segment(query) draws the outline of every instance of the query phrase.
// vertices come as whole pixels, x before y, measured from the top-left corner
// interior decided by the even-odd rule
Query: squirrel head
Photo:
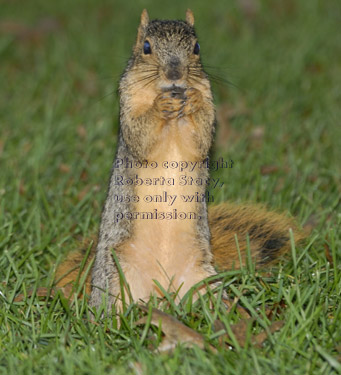
[[[200,60],[200,48],[194,28],[194,17],[191,10],[187,10],[186,15],[186,21],[158,20],[150,20],[147,11],[143,10],[137,36],[129,69],[141,70],[141,74],[145,75],[145,84],[150,78],[150,81],[155,81],[162,90],[172,86],[186,87],[207,76],[203,71]]]

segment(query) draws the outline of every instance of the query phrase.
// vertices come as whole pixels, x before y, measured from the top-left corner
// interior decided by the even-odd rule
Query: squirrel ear
[[[191,9],[187,9],[186,14],[186,22],[192,26],[194,25],[194,17],[193,13]]]
[[[145,9],[142,11],[141,18],[140,26],[145,27],[149,22],[149,17],[148,13],[146,9]]]
[[[136,42],[136,46],[140,43],[142,43],[142,39],[144,38],[145,30],[149,22],[149,18],[148,13],[146,9],[145,9],[142,11],[140,24],[138,28],[137,38]]]

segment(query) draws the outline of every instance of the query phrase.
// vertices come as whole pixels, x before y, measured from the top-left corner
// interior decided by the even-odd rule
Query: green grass
[[[33,1],[28,2],[0,1],[0,358],[0,374],[140,374],[341,374],[341,277],[340,258],[341,126],[341,44],[340,21],[341,5],[338,0],[262,1],[252,14],[240,6],[239,2],[207,1],[162,3],[154,0],[131,2],[115,1]],[[213,85],[218,112],[234,111],[234,115],[222,122],[213,157],[233,158],[235,168],[217,174],[225,181],[224,187],[213,193],[216,201],[226,200],[263,202],[272,208],[291,211],[302,225],[313,219],[314,228],[305,245],[293,249],[291,260],[268,273],[240,272],[226,275],[227,291],[231,298],[237,297],[257,320],[252,333],[257,333],[270,324],[264,311],[282,301],[287,307],[275,318],[286,322],[260,349],[250,345],[232,350],[219,346],[212,324],[217,315],[224,322],[238,322],[239,316],[235,309],[227,313],[221,305],[211,312],[206,301],[200,300],[196,305],[164,308],[184,323],[202,333],[207,341],[218,348],[218,353],[180,347],[171,355],[157,355],[148,349],[152,332],[133,324],[142,315],[134,305],[128,309],[122,327],[117,330],[116,319],[107,319],[95,325],[88,322],[89,310],[85,299],[69,306],[60,294],[49,299],[36,297],[35,289],[52,285],[56,266],[68,251],[77,248],[80,239],[97,231],[117,137],[118,113],[117,82],[129,56],[141,11],[145,6],[153,18],[183,18],[187,6],[194,10],[203,59],[209,73],[232,82]],[[276,166],[274,173],[260,173],[263,166]],[[17,294],[27,295],[22,302],[13,301]],[[331,263],[325,257],[325,244],[329,248]],[[255,128],[261,133],[259,137],[254,136]],[[154,334],[161,339],[156,327]]]

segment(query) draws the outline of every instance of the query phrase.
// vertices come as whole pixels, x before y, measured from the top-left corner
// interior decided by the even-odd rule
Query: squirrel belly
[[[245,266],[248,260],[248,244],[249,242],[251,260],[255,263],[256,267],[261,269],[277,263],[290,251],[290,243],[289,230],[292,229],[295,243],[301,242],[305,237],[303,231],[299,229],[294,220],[283,213],[268,211],[264,206],[257,204],[237,204],[225,202],[218,205],[208,207],[208,218],[211,235],[212,264],[219,271],[227,271]],[[79,250],[70,252],[57,269],[55,280],[57,288],[63,288],[65,295],[70,296],[76,281],[82,278],[94,258],[96,250],[96,238],[90,238],[82,244]],[[85,283],[85,293],[90,296],[91,288],[91,275],[89,271]],[[91,250],[83,269],[79,268],[90,245]]]
[[[163,290],[177,293],[181,297],[195,284],[220,270],[237,268],[245,264],[247,257],[247,236],[249,236],[251,258],[260,265],[272,263],[290,247],[289,228],[293,228],[295,239],[300,240],[302,236],[293,221],[280,214],[268,212],[263,207],[250,205],[240,206],[227,203],[219,206],[212,206],[208,211],[205,199],[180,199],[188,196],[205,197],[207,185],[202,181],[209,181],[208,168],[193,168],[207,160],[213,137],[215,121],[215,112],[209,80],[201,65],[199,44],[193,27],[194,19],[192,12],[187,10],[186,21],[150,21],[147,12],[143,11],[132,56],[120,80],[120,131],[117,151],[102,215],[96,250],[92,252],[83,269],[79,269],[83,257],[82,252],[71,253],[67,259],[57,270],[56,285],[71,294],[73,282],[86,270],[91,258],[95,256],[91,275],[86,278],[86,292],[90,294],[90,306],[100,307],[105,294],[108,310],[115,304],[120,305],[121,291],[119,268],[121,268],[133,301],[147,300],[151,294],[163,297]],[[179,165],[185,161],[192,167],[190,171],[161,167],[172,160]],[[236,245],[236,235],[239,242],[239,251]],[[129,167],[123,161],[132,161]],[[119,263],[113,257],[113,250]],[[151,167],[139,168],[143,165]],[[154,281],[158,281],[161,288]]]
[[[151,294],[164,296],[152,280],[157,280],[166,291],[173,292],[178,291],[180,298],[193,285],[211,275],[215,274],[215,270],[211,265],[209,240],[208,235],[204,236],[198,230],[206,231],[207,221],[203,218],[203,227],[200,222],[199,215],[193,218],[189,217],[188,213],[206,212],[205,202],[185,202],[180,199],[180,195],[193,195],[197,192],[205,193],[205,185],[200,188],[194,185],[181,185],[175,181],[175,184],[166,186],[142,184],[134,187],[134,194],[139,197],[139,201],[133,205],[133,211],[143,213],[156,211],[161,211],[166,214],[176,211],[179,215],[168,220],[164,220],[147,217],[135,219],[133,225],[132,236],[116,248],[121,267],[130,289],[133,300],[148,300]],[[183,119],[165,122],[156,144],[146,159],[156,161],[158,167],[151,169],[146,168],[138,172],[139,178],[157,180],[163,178],[178,181],[181,171],[162,168],[162,161],[169,160],[176,161],[187,160],[196,161],[196,145],[193,139],[192,125],[189,120],[187,124]],[[205,177],[207,171],[202,169],[194,171],[191,175],[195,177]],[[155,197],[161,197],[166,196],[175,198],[167,202],[155,201]]]

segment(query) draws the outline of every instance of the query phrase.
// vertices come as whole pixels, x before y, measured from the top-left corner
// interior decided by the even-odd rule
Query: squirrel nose
[[[179,80],[181,77],[182,79],[183,74],[181,70],[181,65],[180,60],[178,57],[174,57],[174,55],[168,62],[165,74],[167,79],[172,80]]]

